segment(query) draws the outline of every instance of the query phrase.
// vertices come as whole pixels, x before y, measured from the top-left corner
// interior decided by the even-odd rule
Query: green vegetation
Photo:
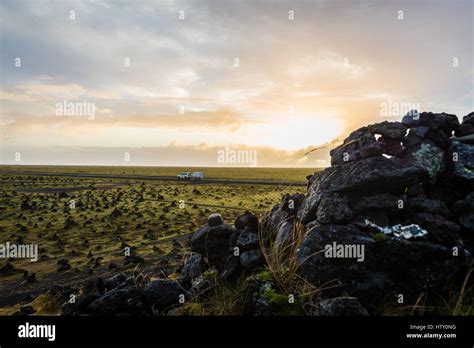
[[[2,165],[0,170],[5,171],[25,171],[55,173],[105,174],[126,175],[170,176],[175,176],[184,171],[199,171],[204,172],[205,178],[214,179],[245,179],[266,180],[285,181],[306,182],[306,177],[321,169],[322,168],[283,168],[249,167],[157,167],[135,166],[40,166],[24,165],[20,166]]]
[[[190,234],[206,223],[208,215],[214,212],[221,213],[226,223],[232,223],[237,216],[248,210],[259,215],[269,210],[280,201],[284,193],[304,192],[306,188],[277,185],[197,184],[187,182],[83,178],[8,174],[0,172],[0,243],[39,244],[39,262],[22,259],[9,260],[17,272],[10,275],[0,275],[0,293],[4,303],[16,304],[21,294],[53,285],[64,285],[84,280],[92,273],[98,275],[109,274],[118,270],[111,264],[118,265],[119,270],[132,270],[136,263],[125,264],[125,248],[130,247],[131,254],[142,258],[141,267],[153,267],[165,253],[177,256],[170,259],[177,263],[188,251],[187,242]],[[296,181],[311,173],[311,169],[296,169],[222,168],[205,168],[206,174],[232,179],[241,178],[289,178]],[[177,174],[183,168],[99,167],[21,167],[21,170],[52,171],[65,171],[162,175]],[[72,267],[59,273],[57,261],[65,258]],[[211,313],[232,312],[232,305],[214,308]],[[27,283],[25,275],[35,273],[36,282]],[[225,300],[232,295],[226,292],[219,295],[225,303],[233,303]],[[5,307],[0,313],[11,313],[11,307]],[[6,264],[7,260],[0,260],[0,268]],[[2,170],[14,167],[2,166]]]
[[[375,235],[373,236],[375,241],[379,242],[383,242],[384,241],[388,238],[384,233],[380,232],[380,233],[373,234]]]
[[[277,315],[290,316],[303,315],[304,311],[302,310],[301,305],[296,298],[294,303],[289,303],[289,296],[287,296],[277,292],[275,289],[266,289],[264,293],[264,297],[267,302],[273,309]]]

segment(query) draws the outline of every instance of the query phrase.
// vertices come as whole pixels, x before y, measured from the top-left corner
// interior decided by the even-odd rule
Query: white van
[[[205,177],[204,176],[203,172],[193,172],[190,177],[191,180],[201,180]]]
[[[190,179],[191,172],[182,172],[181,174],[177,175],[177,179],[180,180],[186,180]]]

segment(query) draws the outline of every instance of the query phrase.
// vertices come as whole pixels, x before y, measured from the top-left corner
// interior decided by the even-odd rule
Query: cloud
[[[140,148],[142,147],[118,147],[114,148],[70,146],[66,147],[28,148],[4,148],[0,151],[2,164],[41,165],[75,165],[79,164],[84,165],[122,165],[175,166],[225,166],[234,167],[238,166],[249,167],[254,166],[254,162],[242,163],[222,163],[219,159],[219,151],[229,151],[252,152],[255,156],[257,166],[268,167],[326,167],[329,163],[327,151],[317,151],[308,156],[303,156],[308,149],[304,149],[297,151],[284,151],[266,147],[251,147],[244,145],[226,146],[208,146],[204,144],[197,146],[170,144],[166,146]],[[21,162],[14,161],[17,153],[21,153]],[[125,154],[129,155],[130,161],[124,161]]]
[[[167,146],[171,141],[182,146],[244,144],[293,151],[329,141],[327,137],[339,138],[364,124],[381,121],[380,104],[389,101],[419,102],[422,110],[441,111],[464,115],[473,110],[472,1],[429,1],[430,16],[426,16],[426,2],[421,0],[396,2],[380,1],[258,1],[236,0],[223,1],[201,0],[157,1],[143,0],[136,4],[121,0],[50,2],[4,0],[0,2],[0,67],[2,72],[0,94],[0,121],[3,146],[33,149],[39,145],[50,148],[142,146],[146,147]],[[61,119],[54,116],[54,105],[64,100],[94,102],[97,107],[97,117],[89,123],[79,119]],[[397,18],[399,9],[404,10],[404,21]],[[288,18],[289,9],[295,12],[294,21]],[[21,67],[14,66],[15,58],[21,58]],[[65,151],[59,160],[70,161]],[[459,61],[459,66],[453,67],[453,57]],[[180,11],[184,11],[184,21],[179,18]],[[71,11],[75,11],[75,20],[70,19]],[[294,163],[305,163],[305,158]]]
[[[204,111],[186,111],[181,115],[177,109],[175,114],[161,114],[140,116],[132,115],[111,115],[111,110],[98,108],[96,116],[92,119],[85,117],[82,119],[72,116],[62,116],[50,115],[33,118],[19,115],[13,118],[9,123],[9,132],[17,132],[27,125],[44,126],[46,127],[55,126],[79,128],[83,127],[88,128],[119,127],[154,128],[195,128],[210,127],[214,128],[225,127],[237,127],[247,122],[238,114],[228,110]]]

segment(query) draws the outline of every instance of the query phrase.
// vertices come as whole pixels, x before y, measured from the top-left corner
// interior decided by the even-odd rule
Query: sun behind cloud
[[[262,146],[269,146],[276,149],[293,151],[304,148],[311,145],[316,146],[328,143],[342,134],[344,122],[337,118],[307,115],[292,115],[294,116],[281,117],[275,118],[261,125],[250,124],[241,131],[249,135],[247,143]]]

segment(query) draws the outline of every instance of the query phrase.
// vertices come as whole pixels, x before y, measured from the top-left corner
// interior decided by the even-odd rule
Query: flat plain
[[[152,270],[158,264],[168,263],[171,274],[174,265],[179,264],[188,251],[187,242],[191,234],[204,224],[211,213],[220,213],[226,222],[232,223],[237,216],[248,210],[260,216],[278,203],[284,193],[305,193],[305,187],[290,185],[285,182],[305,182],[307,177],[318,169],[306,168],[215,168],[171,167],[101,167],[37,166],[0,166],[0,243],[35,244],[39,245],[39,259],[36,263],[26,259],[0,259],[0,314],[11,314],[17,310],[22,299],[29,296],[37,296],[53,285],[61,286],[81,281],[92,275],[101,275],[115,272],[119,269],[129,270],[138,268]],[[204,182],[187,182],[91,177],[87,178],[54,176],[55,173],[110,174],[116,175],[175,176],[183,171],[203,171],[207,179],[258,180],[275,181],[275,185],[243,184],[239,183],[219,184],[208,184]],[[37,314],[57,314],[60,309],[46,304]],[[42,308],[37,303],[35,308]],[[40,173],[53,174],[46,176]]]

